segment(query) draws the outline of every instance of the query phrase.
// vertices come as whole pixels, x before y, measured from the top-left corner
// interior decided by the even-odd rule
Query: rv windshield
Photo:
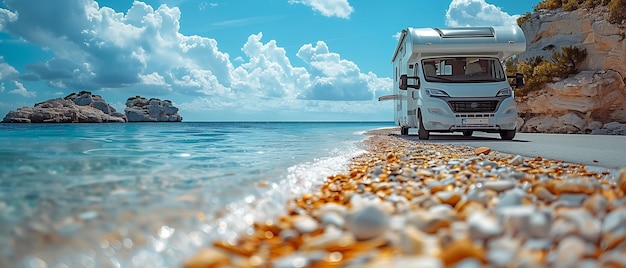
[[[506,75],[498,59],[496,58],[456,57],[453,58],[447,57],[445,58],[435,58],[427,59],[422,61],[424,79],[429,82],[454,83],[476,83],[493,82],[506,81]]]

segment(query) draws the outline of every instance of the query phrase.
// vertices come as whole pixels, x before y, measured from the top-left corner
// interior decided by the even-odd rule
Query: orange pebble
[[[487,147],[478,147],[480,148],[476,148],[475,151],[476,155],[485,154],[483,155],[488,155],[491,151],[491,149]]]
[[[209,248],[204,248],[200,250],[193,256],[184,263],[184,268],[203,268],[220,267],[230,265],[230,259],[228,255],[221,251],[215,249]]]
[[[441,254],[441,259],[444,263],[446,267],[453,265],[467,258],[473,258],[480,261],[484,264],[486,261],[486,254],[483,248],[477,246],[473,244],[471,240],[467,239],[462,239],[451,242]]]
[[[617,188],[621,190],[623,194],[626,194],[626,169],[622,169],[617,180]]]

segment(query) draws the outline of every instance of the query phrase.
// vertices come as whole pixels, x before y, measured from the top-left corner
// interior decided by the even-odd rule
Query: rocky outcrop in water
[[[167,100],[162,100],[155,98],[148,99],[138,96],[127,99],[126,104],[125,112],[128,122],[178,122],[182,121],[182,117],[178,113],[178,108],[173,106],[171,101]]]
[[[572,11],[552,10],[543,10],[533,13],[529,22],[522,25],[527,41],[527,51],[519,55],[521,60],[539,56],[549,59],[553,50],[565,46],[576,46],[587,50],[587,59],[578,66],[580,73],[565,79],[546,84],[544,88],[518,99],[519,111],[525,121],[521,128],[521,132],[618,134],[614,132],[601,131],[606,124],[626,124],[626,53],[625,30],[623,25],[610,24],[607,20],[608,9],[605,5],[591,9],[580,9]]]
[[[58,98],[35,104],[33,108],[27,107],[20,108],[15,111],[10,111],[1,122],[5,123],[91,123],[114,122],[126,122],[126,115],[119,113],[100,96],[87,91],[82,91],[78,93],[73,93],[63,98]]]

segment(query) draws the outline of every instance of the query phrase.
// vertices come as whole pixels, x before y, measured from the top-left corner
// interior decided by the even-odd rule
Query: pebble
[[[376,205],[367,205],[355,211],[348,217],[347,224],[348,231],[351,231],[358,240],[364,240],[371,239],[380,235],[388,229],[389,225],[389,219],[387,214]]]
[[[491,149],[487,147],[478,147],[480,148],[476,148],[475,151],[476,155],[488,155],[491,151]]]
[[[368,152],[353,159],[352,165],[346,173],[327,177],[319,190],[289,200],[287,212],[271,226],[254,224],[255,232],[243,234],[237,241],[217,242],[200,250],[185,262],[186,267],[437,267],[626,267],[626,168],[617,173],[588,171],[584,165],[564,163],[558,160],[502,154],[487,147],[476,148],[410,141],[383,134],[373,134],[363,143]],[[46,228],[34,225],[35,230],[46,232]],[[85,214],[86,220],[93,215]]]
[[[488,239],[492,237],[497,236],[503,233],[502,227],[498,221],[493,217],[488,215],[484,212],[474,212],[468,217],[467,222],[469,226],[469,232],[472,239],[479,239],[483,240]]]
[[[509,164],[515,166],[522,165],[524,162],[524,157],[520,155],[517,155],[509,161]]]
[[[517,206],[522,204],[522,200],[526,193],[524,190],[518,188],[514,188],[502,194],[502,195],[496,206],[497,209],[501,209],[513,206]]]
[[[303,234],[307,234],[313,232],[319,228],[319,224],[316,220],[309,216],[300,216],[295,219],[294,224],[294,228],[299,232]]]
[[[332,212],[327,212],[323,214],[320,220],[322,225],[333,225],[340,228],[343,228],[345,224],[345,218],[338,214],[339,213],[334,212],[330,211]]]
[[[229,256],[224,252],[217,249],[209,248],[202,248],[191,258],[186,261],[183,266],[186,268],[200,268],[215,267],[226,266],[231,264]]]
[[[483,186],[487,189],[495,191],[499,193],[502,192],[512,189],[516,186],[515,182],[508,180],[498,180],[494,181],[487,181],[483,183]]]

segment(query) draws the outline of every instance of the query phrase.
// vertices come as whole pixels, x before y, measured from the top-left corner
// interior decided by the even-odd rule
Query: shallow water
[[[363,131],[394,125],[390,122],[344,123],[183,123],[69,124],[0,124],[0,267],[174,267],[200,247],[215,239],[231,239],[246,229],[253,221],[281,214],[288,198],[311,190],[327,176],[344,170],[350,157],[363,152],[359,147]]]

